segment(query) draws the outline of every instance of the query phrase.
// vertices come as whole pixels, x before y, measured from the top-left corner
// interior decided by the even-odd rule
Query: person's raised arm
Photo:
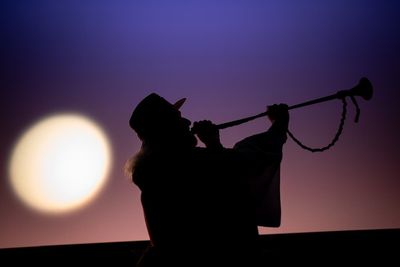
[[[280,187],[280,168],[282,157],[282,150],[287,138],[286,131],[287,133],[289,119],[288,106],[283,104],[267,106],[268,116],[272,123],[267,131],[248,137],[237,143],[234,148],[241,156],[247,167],[247,173],[245,173],[250,194],[254,205],[256,221],[258,226],[271,227],[279,227],[281,224],[281,210]]]

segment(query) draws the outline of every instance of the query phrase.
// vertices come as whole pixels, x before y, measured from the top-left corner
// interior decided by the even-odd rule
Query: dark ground
[[[308,266],[346,266],[350,265],[359,266],[366,264],[370,266],[400,266],[400,229],[381,229],[379,230],[370,230],[323,232],[261,235],[261,241],[265,266],[291,266],[295,265]],[[115,266],[134,266],[141,254],[148,244],[148,241],[129,241],[125,242],[80,244],[0,249],[0,258],[3,266],[18,266],[23,265],[44,266],[63,266],[73,264],[79,267],[83,264]],[[204,244],[204,249],[207,249],[207,244]]]

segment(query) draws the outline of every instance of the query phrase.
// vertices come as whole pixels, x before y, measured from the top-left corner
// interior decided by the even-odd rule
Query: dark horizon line
[[[399,261],[397,244],[400,240],[400,228],[389,228],[385,229],[351,230],[294,233],[260,234],[260,249],[259,262],[267,264],[279,262],[281,266],[292,265],[295,261],[297,265],[314,266],[320,266],[326,263],[340,266],[344,263],[355,263],[370,266],[376,263],[376,266],[390,266]],[[145,250],[150,244],[149,240],[110,242],[29,247],[0,249],[0,257],[5,264],[11,262],[16,266],[27,263],[31,265],[42,264],[52,266],[56,263],[75,265],[77,260],[89,260],[92,266],[103,266],[105,262],[112,262],[113,266],[135,266]],[[206,253],[208,245],[206,242],[197,246]]]
[[[260,240],[266,239],[297,238],[304,238],[308,237],[310,238],[318,236],[330,236],[339,235],[343,236],[366,235],[383,235],[385,236],[391,234],[396,235],[400,235],[400,228],[365,228],[367,229],[332,230],[326,230],[306,232],[292,232],[282,233],[260,234]],[[52,248],[67,247],[90,246],[105,246],[118,244],[122,245],[127,244],[131,245],[136,244],[140,247],[141,245],[150,243],[148,239],[144,239],[142,240],[136,240],[114,241],[97,242],[83,243],[67,243],[63,244],[43,245],[26,246],[6,247],[0,248],[0,252],[7,250],[29,249]]]

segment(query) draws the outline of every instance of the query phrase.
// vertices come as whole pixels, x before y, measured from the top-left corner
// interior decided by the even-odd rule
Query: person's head
[[[181,99],[174,104],[170,103],[162,97],[154,93],[151,93],[138,104],[133,111],[129,121],[129,125],[137,134],[139,138],[149,146],[158,147],[175,146],[195,146],[198,141],[190,131],[191,122],[187,119],[182,117],[179,109],[184,103],[185,99]]]

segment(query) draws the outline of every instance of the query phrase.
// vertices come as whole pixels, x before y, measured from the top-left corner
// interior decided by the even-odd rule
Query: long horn
[[[341,99],[349,96],[351,97],[356,96],[360,96],[366,100],[371,100],[373,93],[373,88],[371,82],[367,78],[363,77],[356,86],[346,90],[339,91],[335,94],[315,99],[294,105],[288,107],[289,110],[319,103],[335,99]],[[234,126],[242,124],[247,122],[267,115],[267,111],[254,116],[246,117],[241,119],[228,122],[217,125],[217,129],[223,129]]]

